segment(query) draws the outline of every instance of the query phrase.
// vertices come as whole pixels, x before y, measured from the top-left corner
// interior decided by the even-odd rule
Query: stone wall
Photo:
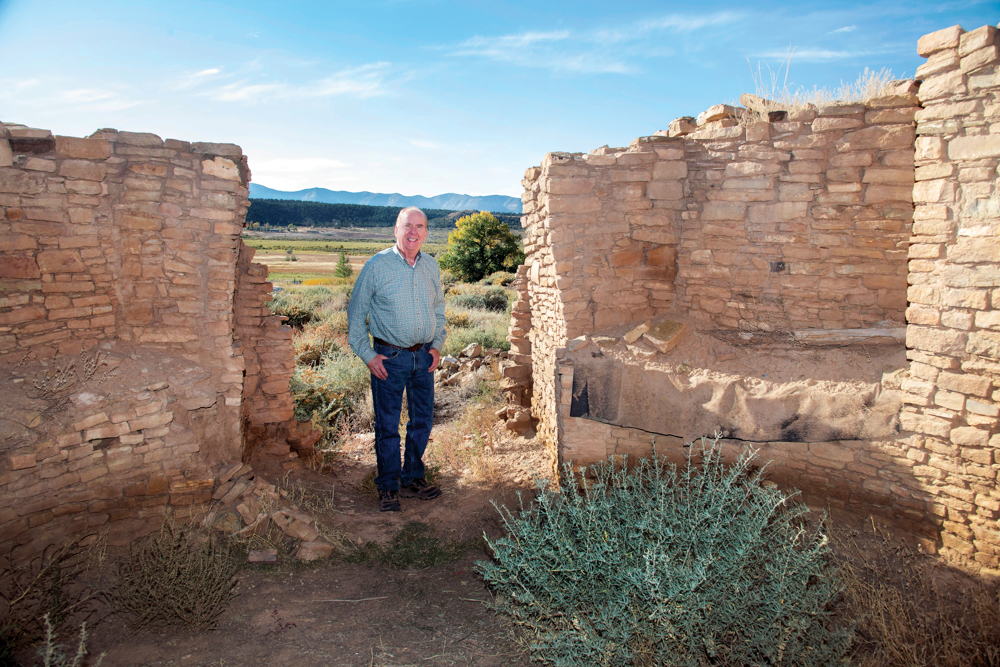
[[[810,501],[857,514],[877,512],[927,539],[927,546],[970,556],[990,568],[998,565],[996,431],[998,405],[992,393],[1000,347],[992,312],[998,256],[997,138],[1000,134],[996,30],[989,25],[967,34],[958,26],[923,38],[917,50],[929,58],[914,81],[898,82],[890,93],[862,104],[839,104],[778,111],[717,106],[624,148],[603,147],[587,154],[552,153],[525,174],[524,195],[534,417],[555,458],[583,465],[612,455],[649,453],[653,440],[675,455],[694,433],[669,429],[622,427],[634,413],[600,421],[572,416],[582,365],[588,365],[594,402],[594,367],[612,360],[642,385],[632,394],[668,395],[681,402],[701,396],[690,414],[699,428],[713,426],[761,449],[777,481],[804,489]],[[623,335],[637,324],[674,318],[685,332],[679,347],[666,353]],[[731,415],[755,403],[791,412],[782,425],[754,430]],[[863,417],[850,422],[819,409],[826,399],[871,393],[872,401],[856,408]],[[896,405],[892,420],[873,427],[869,416]],[[888,332],[901,331],[904,322],[908,356]],[[837,347],[811,348],[813,340],[836,341]],[[641,400],[622,391],[613,400]]]
[[[915,218],[909,253],[909,297],[907,342],[910,374],[900,418],[908,437],[904,440],[930,503],[927,510],[932,521],[940,527],[944,547],[995,568],[1000,554],[1000,495],[997,491],[1000,437],[998,429],[1000,370],[1000,199],[998,169],[1000,162],[1000,57],[996,28],[987,25],[968,33],[956,26],[922,37],[917,52],[928,60],[916,73],[924,79],[918,94],[923,108],[917,113]]]
[[[25,552],[110,522],[111,540],[123,543],[161,520],[166,507],[185,508],[208,499],[216,471],[223,462],[239,460],[244,452],[243,405],[274,399],[272,409],[252,411],[257,423],[288,421],[291,415],[286,372],[292,355],[288,332],[261,305],[270,291],[265,267],[239,261],[250,174],[239,146],[162,140],[156,135],[102,130],[87,138],[53,136],[48,131],[0,123],[0,359],[4,404],[0,409],[0,543]],[[248,359],[254,364],[248,383],[243,376]]]

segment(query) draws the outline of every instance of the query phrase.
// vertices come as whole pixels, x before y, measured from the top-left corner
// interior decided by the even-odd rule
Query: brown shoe
[[[431,485],[422,478],[413,481],[408,485],[402,487],[400,493],[401,497],[416,498],[423,500],[430,500],[439,497],[442,493],[441,489]]]
[[[382,490],[380,488],[378,505],[381,512],[401,512],[401,507],[398,495],[396,491]]]

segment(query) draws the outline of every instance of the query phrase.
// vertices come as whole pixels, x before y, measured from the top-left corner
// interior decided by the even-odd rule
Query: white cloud
[[[752,57],[768,59],[780,59],[785,60],[791,57],[792,61],[805,62],[826,62],[868,55],[870,51],[840,51],[817,49],[796,49],[790,53],[787,49],[783,51],[773,50],[756,54]]]
[[[202,84],[207,80],[215,78],[222,74],[222,68],[214,67],[195,72],[178,76],[171,85],[172,90],[178,91],[188,89]]]
[[[241,82],[224,85],[214,91],[210,95],[214,100],[229,102],[244,102],[253,103],[257,101],[262,97],[269,93],[274,93],[282,87],[277,84],[260,84],[252,85]],[[281,96],[279,95],[266,95],[270,97]]]
[[[385,78],[391,69],[391,63],[379,62],[341,70],[327,77],[299,84],[285,82],[263,83],[251,83],[245,79],[217,87],[202,93],[218,101],[252,103],[275,100],[288,100],[323,97],[346,96],[358,98],[366,98],[388,94]]]
[[[630,59],[672,56],[675,50],[654,39],[660,32],[689,33],[709,27],[735,21],[741,16],[730,11],[704,15],[668,15],[639,21],[631,24],[588,31],[555,30],[549,31],[530,31],[514,34],[491,36],[476,35],[448,49],[449,55],[455,57],[478,57],[519,66],[587,74],[627,74],[637,72],[640,67],[631,63]]]
[[[96,111],[116,111],[142,105],[143,101],[133,99],[121,93],[106,88],[89,88],[85,89],[74,89],[54,93],[58,104],[72,105],[76,109],[86,109]]]
[[[732,12],[718,12],[718,13],[702,16],[669,15],[655,19],[650,19],[638,22],[638,26],[640,30],[648,32],[663,30],[668,30],[672,32],[690,32],[704,28],[737,21],[743,15]]]
[[[625,73],[632,70],[624,62],[607,54],[580,49],[581,43],[568,30],[547,32],[530,32],[492,37],[475,36],[454,47],[448,55],[455,56],[470,56],[486,58],[498,62],[505,62],[524,67],[540,68],[581,73]]]
[[[420,148],[433,149],[437,149],[441,148],[441,144],[434,142],[430,141],[410,139],[410,143],[414,146]]]
[[[298,93],[304,96],[323,97],[341,95],[349,95],[355,97],[364,98],[387,94],[384,84],[384,76],[391,69],[391,64],[386,62],[379,62],[352,68],[346,68],[326,78],[309,85],[299,88]]]
[[[829,34],[845,33],[852,32],[858,29],[856,25],[851,25],[847,26],[831,31]]]

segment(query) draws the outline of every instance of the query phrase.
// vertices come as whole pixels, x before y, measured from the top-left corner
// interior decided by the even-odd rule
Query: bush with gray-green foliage
[[[272,313],[288,317],[287,324],[294,327],[300,327],[314,320],[321,319],[332,312],[346,309],[353,285],[345,284],[334,286],[308,286],[276,292],[272,301],[268,304]]]
[[[478,565],[488,584],[503,596],[500,608],[532,632],[534,654],[544,663],[562,666],[619,665],[795,665],[826,666],[845,663],[852,632],[833,623],[830,608],[843,587],[833,567],[826,536],[803,526],[807,509],[776,488],[764,486],[747,453],[731,466],[724,465],[717,442],[690,445],[701,460],[690,458],[680,470],[654,454],[630,470],[608,463],[594,466],[595,479],[579,478],[567,464],[563,494],[543,486],[535,503],[516,516],[501,509],[509,535],[491,543],[495,559]]]
[[[510,295],[509,291],[499,286],[486,287],[473,285],[463,285],[453,288],[449,295],[448,299],[453,305],[473,309],[487,310],[494,312],[509,312]]]

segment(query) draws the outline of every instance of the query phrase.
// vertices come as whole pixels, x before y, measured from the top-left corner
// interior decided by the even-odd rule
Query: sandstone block
[[[743,127],[737,125],[728,127],[722,126],[709,125],[689,135],[693,139],[705,141],[725,140],[729,139],[732,140],[741,138],[744,133]]]
[[[880,183],[911,184],[914,182],[914,174],[913,170],[901,169],[882,169],[869,167],[864,170],[864,175],[862,181],[865,183]]]
[[[847,133],[835,143],[839,152],[850,152],[871,149],[887,150],[907,148],[912,147],[915,135],[913,128],[906,126],[875,126]]]
[[[548,198],[548,207],[549,213],[566,213],[570,214],[583,213],[593,213],[599,211],[601,207],[601,200],[596,197],[557,196]]]
[[[683,199],[684,195],[682,182],[674,181],[652,181],[646,185],[646,193],[649,199],[658,200],[678,200]]]
[[[36,256],[38,267],[42,272],[49,273],[73,273],[86,271],[86,267],[80,255],[79,251],[73,250],[58,250],[56,251],[45,251],[41,252]]]
[[[990,436],[988,431],[971,427],[956,427],[951,430],[950,436],[950,440],[954,443],[961,446],[982,447],[987,446]]]
[[[696,122],[699,127],[711,122],[731,118],[738,118],[743,112],[743,110],[730,105],[722,104],[717,104],[702,112],[697,117]]]
[[[47,311],[44,307],[36,305],[18,308],[5,312],[0,312],[0,326],[15,324],[36,320],[44,320],[47,316]]]
[[[746,212],[747,204],[738,202],[710,201],[705,203],[701,216],[702,220],[712,221],[719,220],[743,220]]]
[[[748,212],[748,220],[752,223],[785,222],[798,219],[804,219],[808,211],[809,204],[805,202],[782,202],[774,204],[750,204]]]
[[[991,25],[984,25],[979,28],[965,33],[961,35],[959,40],[958,55],[963,58],[983,48],[993,45],[996,39],[997,28]]]
[[[546,190],[549,194],[564,195],[577,195],[588,194],[592,192],[596,182],[596,178],[566,178],[564,179],[550,179],[545,182]]]
[[[685,178],[688,172],[687,163],[681,160],[671,160],[669,161],[662,161],[655,164],[652,173],[652,178],[659,180],[679,180]]]
[[[36,463],[36,458],[34,453],[31,454],[15,455],[9,457],[12,470],[20,470],[35,467]]]
[[[931,55],[926,62],[920,65],[916,70],[915,75],[918,79],[923,80],[932,75],[959,67],[960,58],[956,50],[944,50]]]
[[[915,349],[955,356],[960,356],[965,352],[967,340],[967,334],[952,330],[915,326],[908,326],[906,342],[907,347]],[[972,346],[972,341],[968,340],[969,345]]]
[[[631,345],[643,335],[651,329],[651,322],[647,321],[639,325],[622,336],[625,342]]]
[[[948,247],[947,254],[950,262],[961,263],[1000,262],[1000,243],[994,239],[959,237],[954,245]]]
[[[948,142],[948,157],[953,160],[975,160],[986,159],[1000,156],[1000,135],[993,134],[984,136],[975,136],[957,137]]]
[[[131,427],[129,430],[137,431],[145,429],[150,429],[168,424],[173,420],[173,412],[167,411],[136,418],[127,422]]]
[[[84,440],[89,441],[98,439],[111,438],[119,436],[129,432],[130,430],[127,423],[121,423],[119,424],[109,424],[105,426],[87,429],[84,435]]]
[[[110,157],[110,144],[106,139],[94,138],[79,138],[56,135],[55,140],[55,147],[58,155],[72,158],[95,159],[104,159]]]
[[[936,31],[923,36],[918,40],[917,47],[917,52],[920,56],[927,57],[939,51],[947,49],[955,49],[959,48],[960,38],[965,31],[964,31],[959,24],[951,27]]]
[[[310,562],[329,557],[333,551],[333,546],[320,540],[314,541],[306,541],[301,543],[295,553],[296,559],[306,562]]]
[[[694,118],[688,117],[681,117],[671,122],[668,127],[668,137],[677,137],[689,134],[697,130],[697,125]]]
[[[667,320],[651,328],[651,329],[643,334],[643,339],[655,348],[662,353],[667,353],[679,344],[684,334],[685,328],[683,323],[671,320]]]
[[[970,398],[966,400],[966,409],[970,412],[988,417],[995,418],[1000,416],[1000,409],[998,406],[974,400]]]
[[[13,155],[8,139],[0,139],[0,168],[13,166]]]
[[[106,167],[101,163],[97,163],[86,160],[67,159],[63,161],[59,169],[59,175],[68,178],[76,180],[95,181],[103,181],[106,171]]]
[[[36,262],[35,258],[26,256],[11,256],[3,256],[0,262],[0,278],[21,279],[35,279],[40,277],[39,267]]]
[[[907,186],[871,185],[865,189],[864,202],[869,203],[900,202],[909,202],[913,201],[916,194],[915,189]],[[928,196],[922,192],[921,196]]]
[[[248,562],[253,563],[273,563],[277,562],[278,549],[266,549],[262,550],[253,550],[248,552]]]
[[[921,102],[926,106],[929,101],[941,98],[965,94],[967,90],[963,72],[959,70],[953,70],[928,77],[921,85],[918,95]]]

